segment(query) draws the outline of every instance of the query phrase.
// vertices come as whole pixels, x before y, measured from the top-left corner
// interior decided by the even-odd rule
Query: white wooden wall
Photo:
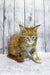
[[[50,50],[50,0],[0,0],[0,53],[7,53],[7,43],[10,38],[14,33],[18,33],[20,31],[19,26],[19,24],[23,24],[25,26],[29,27],[30,26],[34,26],[38,24],[42,24],[41,25],[38,30],[38,35],[39,37],[37,43],[37,48],[36,46],[37,50],[38,51],[49,52]]]

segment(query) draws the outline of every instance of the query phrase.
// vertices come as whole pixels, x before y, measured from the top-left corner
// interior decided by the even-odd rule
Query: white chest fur
[[[30,48],[25,48],[26,52],[28,53],[33,49],[31,48],[36,48],[34,47],[28,47]]]

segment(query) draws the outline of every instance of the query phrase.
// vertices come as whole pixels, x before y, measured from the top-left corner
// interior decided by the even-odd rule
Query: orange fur
[[[9,42],[8,43],[8,57],[15,60],[20,62],[23,61],[24,61],[24,59],[28,57],[28,53],[30,53],[32,55],[35,51],[36,53],[35,49],[37,40],[37,30],[36,32],[37,27],[39,27],[39,25],[36,25],[38,26],[28,28],[29,27],[24,27],[20,25],[19,24],[20,30],[21,30],[19,34],[17,34],[13,35]],[[34,36],[33,38],[31,37]],[[28,37],[27,38],[27,36],[28,36]]]

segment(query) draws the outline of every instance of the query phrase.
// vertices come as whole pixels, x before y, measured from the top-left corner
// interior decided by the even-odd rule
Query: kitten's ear
[[[37,30],[40,25],[36,25],[38,26],[33,27],[33,29],[36,33],[37,31]]]
[[[24,28],[25,27],[19,24],[20,29],[21,33],[25,33],[26,31],[26,29]]]

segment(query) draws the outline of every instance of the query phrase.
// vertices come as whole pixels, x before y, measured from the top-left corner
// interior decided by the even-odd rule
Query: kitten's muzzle
[[[28,41],[27,43],[31,45],[35,43],[34,41]]]

